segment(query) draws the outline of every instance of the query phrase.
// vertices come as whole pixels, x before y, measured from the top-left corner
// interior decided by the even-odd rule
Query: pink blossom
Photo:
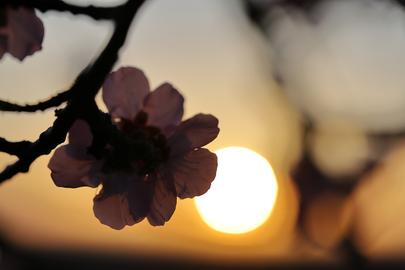
[[[35,14],[34,9],[21,7],[15,9],[7,6],[4,8],[0,8],[0,21],[5,22],[4,24],[0,24],[0,60],[7,51],[9,53],[21,61],[27,56],[31,55],[42,49],[42,43],[44,35],[44,27],[42,22]]]
[[[109,75],[103,86],[103,99],[115,123],[122,132],[133,138],[145,138],[154,144],[160,151],[152,161],[132,160],[129,151],[115,149],[98,160],[89,154],[86,149],[92,144],[92,134],[86,122],[78,119],[69,131],[69,143],[57,149],[48,164],[52,172],[51,176],[57,186],[74,188],[84,186],[95,187],[102,183],[102,190],[94,199],[94,213],[100,222],[115,229],[121,229],[127,225],[133,225],[146,217],[151,225],[162,225],[170,219],[176,207],[177,198],[190,198],[204,194],[209,188],[216,174],[217,162],[217,155],[202,147],[216,138],[219,132],[218,121],[213,115],[199,114],[182,122],[184,98],[172,85],[166,83],[151,92],[148,81],[142,71],[131,67],[125,67]]]

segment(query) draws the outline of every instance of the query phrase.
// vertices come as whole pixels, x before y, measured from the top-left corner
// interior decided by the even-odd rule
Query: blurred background
[[[38,159],[27,174],[17,176],[0,187],[0,269],[23,269],[37,267],[53,269],[89,268],[110,269],[202,267],[207,268],[263,268],[320,267],[337,268],[383,267],[386,263],[400,267],[405,250],[405,224],[402,220],[405,203],[405,141],[405,77],[402,72],[405,65],[405,12],[399,0],[349,0],[299,1],[253,0],[249,1],[187,0],[149,0],[141,9],[131,29],[129,37],[116,66],[135,66],[144,70],[153,88],[169,80],[185,97],[186,118],[200,112],[215,114],[220,120],[221,135],[208,147],[214,151],[234,146],[250,149],[266,159],[274,173],[269,177],[247,161],[240,166],[252,171],[238,180],[242,188],[238,190],[227,187],[217,192],[233,193],[241,201],[252,201],[259,191],[264,200],[245,209],[232,209],[242,221],[250,219],[251,209],[267,209],[251,229],[237,234],[217,230],[208,222],[203,209],[193,200],[180,200],[171,220],[164,227],[151,227],[146,221],[118,232],[100,224],[93,214],[92,201],[98,190],[88,188],[72,189],[57,188],[52,182],[47,165],[49,156]],[[39,15],[45,26],[45,38],[42,51],[20,63],[7,54],[0,62],[0,99],[29,103],[44,99],[69,86],[80,71],[101,51],[114,28],[111,24],[65,13],[49,12]],[[34,139],[55,119],[51,110],[43,113],[29,114],[0,113],[0,136],[13,140]],[[76,4],[115,5],[124,1],[106,0],[68,0]],[[236,171],[239,166],[221,167],[228,160],[219,158],[221,172]],[[12,157],[0,153],[0,164],[5,165],[13,161]],[[218,206],[228,204],[226,195],[214,202]],[[268,185],[255,184],[257,178]],[[99,107],[106,108],[99,97]],[[274,200],[265,200],[275,194]]]

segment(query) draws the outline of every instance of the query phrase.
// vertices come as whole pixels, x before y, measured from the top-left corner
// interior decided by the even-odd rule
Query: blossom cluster
[[[4,8],[0,7],[0,60],[6,52],[8,53],[21,61],[27,56],[29,56],[42,49],[42,43],[44,36],[44,27],[42,21],[35,15],[35,11],[32,9],[23,7],[15,8],[5,6]]]
[[[202,147],[215,139],[219,133],[218,120],[212,115],[200,114],[183,121],[183,96],[168,82],[151,92],[148,80],[142,71],[133,67],[124,67],[106,76],[102,89],[103,99],[108,109],[110,119],[106,125],[114,127],[122,136],[124,142],[119,143],[95,131],[92,121],[76,115],[68,134],[68,143],[56,149],[49,163],[52,178],[56,186],[70,188],[103,186],[94,200],[93,213],[102,223],[118,230],[139,222],[146,218],[152,226],[162,225],[170,219],[176,207],[177,198],[190,198],[204,194],[209,188],[216,175],[217,163],[217,155]],[[7,53],[21,61],[27,57],[42,49],[42,44],[44,37],[44,25],[32,8],[0,5],[0,59]],[[140,154],[139,145],[149,145],[153,151],[147,155]],[[96,146],[97,142],[102,136],[104,143]],[[102,114],[97,108],[96,113]]]
[[[176,198],[191,198],[205,193],[216,176],[217,160],[216,155],[202,147],[216,138],[219,132],[218,121],[213,115],[199,114],[182,122],[184,98],[172,85],[166,83],[150,93],[148,81],[143,72],[133,67],[124,67],[109,75],[103,86],[103,99],[115,124],[119,130],[135,141],[144,140],[151,142],[158,150],[151,160],[141,160],[129,149],[119,149],[111,145],[106,145],[101,158],[97,158],[89,153],[93,135],[88,124],[82,120],[77,120],[70,130],[68,144],[58,148],[49,163],[52,178],[57,186],[74,188],[84,186],[96,187],[101,184],[103,189],[94,199],[94,212],[100,222],[116,229],[139,222],[146,217],[151,225],[162,225],[171,218],[176,206]]]

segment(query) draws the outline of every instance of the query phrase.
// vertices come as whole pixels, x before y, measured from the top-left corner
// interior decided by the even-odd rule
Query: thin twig
[[[21,157],[24,153],[31,146],[31,142],[27,141],[12,142],[8,141],[5,139],[0,137],[0,152],[3,152],[8,154],[18,156],[16,157]]]
[[[71,91],[65,91],[61,93],[44,101],[40,102],[36,104],[28,104],[22,105],[0,100],[0,111],[17,112],[29,112],[44,111],[51,108],[60,106],[61,105],[69,99],[71,95]]]

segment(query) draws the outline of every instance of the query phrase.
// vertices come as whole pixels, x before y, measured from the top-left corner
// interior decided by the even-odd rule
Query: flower
[[[71,128],[69,134],[69,144],[57,148],[48,165],[51,170],[51,176],[57,186],[74,188],[84,186],[96,187],[102,183],[102,189],[94,199],[94,215],[104,224],[116,229],[121,229],[127,225],[132,225],[146,218],[152,226],[162,225],[170,219],[176,207],[177,198],[190,198],[204,194],[209,188],[216,174],[217,162],[217,155],[202,147],[216,138],[219,132],[218,121],[213,115],[199,114],[182,122],[184,100],[181,94],[167,82],[150,93],[148,81],[142,71],[131,67],[124,67],[109,75],[103,86],[103,99],[115,124],[121,132],[134,139],[149,140],[159,151],[151,160],[140,160],[133,157],[130,149],[115,149],[109,145],[101,159],[97,159],[86,151],[92,144],[93,137],[87,122],[78,119]]]
[[[310,16],[305,9],[291,9],[287,6],[267,13],[265,32],[269,34],[271,51],[275,52],[272,61],[275,73],[282,83],[283,90],[290,99],[316,127],[332,121],[346,122],[356,126],[368,133],[379,134],[393,134],[402,132],[405,128],[405,98],[403,68],[405,61],[403,50],[405,45],[404,16],[402,5],[397,1],[293,1],[314,5],[314,9]]]
[[[42,22],[35,14],[34,9],[22,7],[16,9],[6,6],[0,9],[0,60],[6,52],[8,52],[21,61],[27,56],[31,55],[42,49],[42,43],[44,35],[44,27]]]

